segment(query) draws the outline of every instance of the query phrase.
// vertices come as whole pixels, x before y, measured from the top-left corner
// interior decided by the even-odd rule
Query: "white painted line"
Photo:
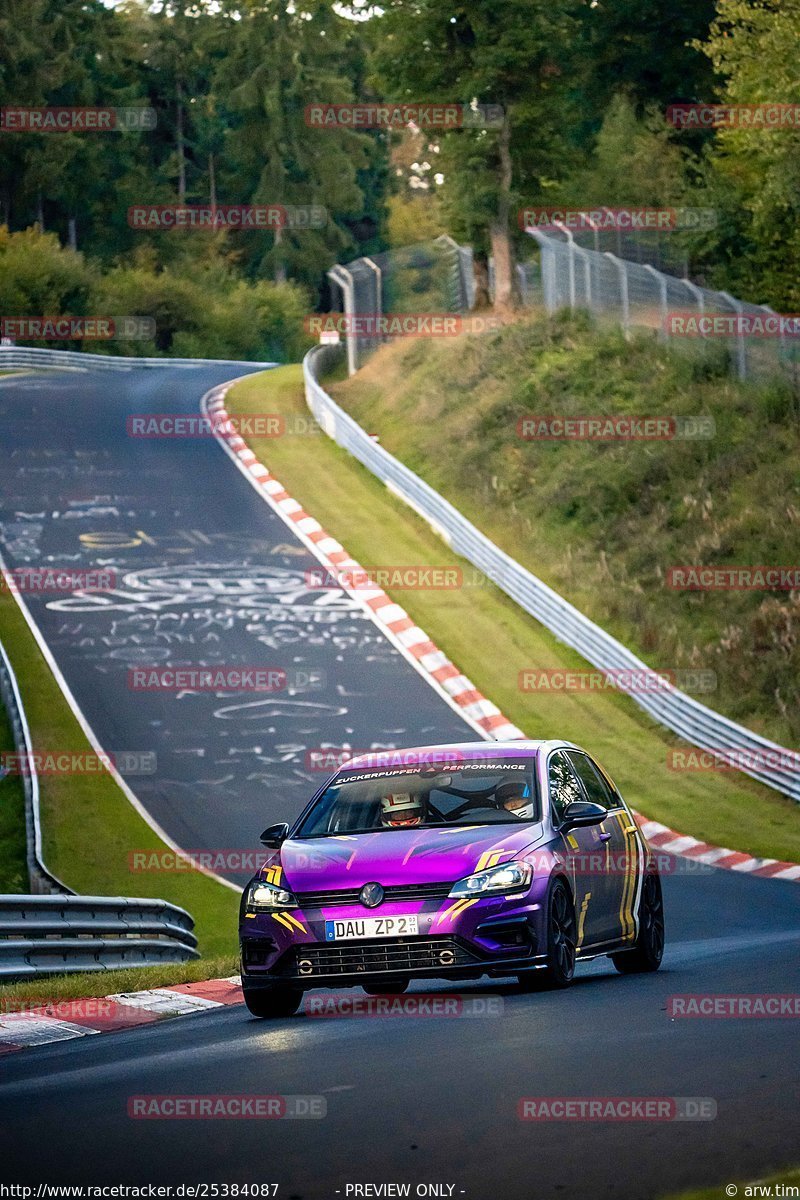
[[[0,1019],[0,1041],[22,1046],[31,1046],[66,1040],[98,1033],[97,1030],[43,1016],[12,1016]]]
[[[105,998],[119,1004],[161,1014],[183,1015],[211,1008],[224,1007],[220,1002],[189,994],[176,992],[169,989],[151,989],[137,992],[114,994]]]
[[[469,718],[440,684],[420,666],[419,660],[408,651],[390,630],[379,621],[371,607],[365,604],[357,589],[344,587],[345,592],[358,602],[369,618],[414,669],[482,740],[495,741],[497,737]],[[282,510],[280,504],[272,502],[268,495],[270,483],[259,485],[219,434],[215,432],[215,439],[237,468],[262,497],[294,532],[296,536],[328,571],[332,568],[326,554],[332,552],[322,548],[325,539],[314,543]],[[208,414],[207,404],[212,398],[239,381],[235,380],[218,388],[212,389],[202,397],[200,405],[203,416]],[[279,483],[276,490],[283,491],[283,486]]]

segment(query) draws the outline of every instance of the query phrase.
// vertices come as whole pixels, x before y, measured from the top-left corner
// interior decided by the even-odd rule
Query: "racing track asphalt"
[[[621,978],[605,960],[582,966],[575,987],[564,993],[521,994],[511,983],[465,984],[464,993],[501,995],[503,1015],[466,1018],[337,1017],[258,1022],[237,1006],[121,1033],[54,1044],[0,1057],[0,1169],[4,1183],[279,1183],[283,1200],[335,1200],[351,1184],[439,1184],[473,1200],[612,1197],[636,1200],[698,1185],[758,1176],[798,1158],[797,1025],[790,1019],[670,1019],[667,997],[690,993],[799,993],[800,889],[795,885],[696,867],[664,877],[669,946],[661,973]],[[195,410],[200,393],[220,378],[219,370],[137,373],[113,381],[59,376],[23,388],[38,417],[19,420],[20,396],[0,387],[0,421],[21,453],[3,456],[3,506],[14,511],[63,511],[69,488],[78,487],[96,510],[110,493],[120,514],[73,518],[76,530],[142,528],[157,544],[124,551],[123,570],[151,570],[165,563],[208,570],[208,547],[189,544],[179,556],[179,530],[200,528],[223,552],[213,560],[263,570],[266,561],[286,571],[306,561],[274,546],[292,543],[217,446],[168,443],[126,447],[118,435],[118,413],[148,403],[153,411]],[[125,695],[124,677],[104,642],[109,621],[37,607],[35,614],[101,739],[134,749],[150,734],[170,768],[162,781],[129,780],[144,801],[178,837],[218,839],[229,845],[262,819],[287,813],[306,780],[297,764],[267,763],[271,778],[298,778],[297,788],[279,799],[257,779],[237,804],[233,785],[249,784],[246,773],[219,787],[220,806],[184,766],[178,775],[169,749],[197,736],[212,707],[188,710],[185,702],[162,700],[141,717],[141,698]],[[465,736],[454,713],[399,659],[373,643],[365,651],[356,633],[336,662],[337,678],[347,679],[348,719],[369,737],[377,721],[385,738],[392,721],[408,741]],[[126,1116],[131,1095],[321,1094],[328,1104],[323,1120],[138,1121]],[[547,1096],[710,1097],[717,1105],[716,1120],[681,1123],[522,1122],[516,1117],[519,1098]],[[66,519],[44,516],[40,545],[46,553],[75,551],[76,537]],[[407,671],[393,708],[377,710],[374,672]],[[23,474],[38,434],[63,473]],[[292,650],[316,666],[325,661],[305,643],[305,614]],[[302,740],[338,731],[337,718],[318,720]],[[96,458],[80,476],[74,451],[84,444]],[[176,783],[196,798],[191,807],[174,796]],[[257,547],[231,540],[242,536],[261,539]],[[50,404],[60,406],[61,425],[50,417]],[[231,649],[253,650],[241,635]]]
[[[501,995],[504,1013],[490,1017],[297,1017],[284,1021],[257,1021],[239,1005],[121,1033],[89,1037],[5,1055],[0,1068],[0,1178],[14,1183],[279,1183],[283,1200],[337,1200],[351,1183],[445,1183],[470,1200],[539,1200],[543,1198],[643,1200],[695,1185],[758,1177],[797,1158],[798,1120],[796,1022],[789,1019],[671,1019],[666,1012],[667,996],[690,993],[798,993],[798,886],[712,869],[706,874],[665,878],[669,946],[662,971],[652,976],[619,977],[604,959],[581,967],[571,991],[522,995],[509,983],[464,984],[464,993]],[[521,1096],[710,1096],[719,1107],[715,1121],[691,1123],[522,1123],[515,1114]],[[323,1095],[328,1115],[320,1120],[135,1120],[126,1116],[129,1096],[266,1094]]]
[[[363,608],[338,588],[314,588],[318,561],[250,485],[212,438],[144,439],[128,435],[127,418],[146,413],[199,415],[199,398],[209,387],[248,371],[243,365],[27,375],[0,381],[0,547],[9,568],[55,566],[115,571],[114,590],[85,596],[27,593],[27,604],[104,750],[115,755],[128,782],[156,820],[183,850],[253,851],[265,825],[293,816],[324,777],[311,754],[322,745],[367,749],[463,740],[476,736],[367,617]],[[286,671],[287,686],[270,693],[139,691],[128,686],[131,668],[173,666],[258,667]],[[241,882],[253,872],[219,871]]]

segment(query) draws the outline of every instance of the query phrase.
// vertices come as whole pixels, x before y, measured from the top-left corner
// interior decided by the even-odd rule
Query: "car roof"
[[[467,761],[471,760],[493,758],[535,757],[556,747],[578,748],[568,741],[548,739],[519,739],[502,741],[482,741],[450,743],[375,751],[358,755],[341,766],[340,770],[365,769],[376,769],[401,766],[414,766],[420,763],[427,764],[440,758],[446,760],[449,754]]]

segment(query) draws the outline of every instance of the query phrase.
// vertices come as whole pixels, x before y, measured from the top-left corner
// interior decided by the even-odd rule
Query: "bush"
[[[15,316],[92,315],[90,301],[96,273],[80,253],[62,247],[55,234],[41,233],[37,227],[10,234],[6,226],[0,226],[0,313],[6,317]]]
[[[163,356],[222,358],[286,362],[299,358],[313,342],[303,331],[303,318],[311,306],[304,290],[294,283],[246,282],[234,276],[223,260],[210,253],[205,263],[187,256],[162,271],[144,257],[131,266],[118,266],[104,274],[81,254],[61,247],[56,236],[33,229],[12,234],[0,226],[0,314],[25,316],[87,315],[140,316],[155,321],[155,333],[151,339],[47,343],[52,348],[82,348],[90,352],[136,356]]]

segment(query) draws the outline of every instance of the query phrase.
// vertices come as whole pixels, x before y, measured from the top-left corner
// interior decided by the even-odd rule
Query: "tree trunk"
[[[70,217],[68,221],[68,244],[70,249],[76,252],[78,248],[77,237],[77,225],[75,217]]]
[[[181,82],[177,80],[176,85],[176,146],[178,161],[178,199],[181,204],[185,203],[186,191],[186,174],[183,94]]]
[[[209,188],[210,206],[212,210],[212,214],[216,215],[217,204],[216,177],[214,156],[211,152],[208,157],[209,183]]]
[[[499,190],[496,213],[490,224],[489,231],[494,263],[495,286],[494,291],[494,308],[498,311],[506,310],[512,311],[520,307],[521,300],[516,271],[516,264],[510,229],[510,198],[512,178],[512,163],[510,151],[510,116],[506,110],[499,136],[498,147],[499,165],[498,174]]]
[[[37,222],[40,232],[45,232],[45,228],[43,208],[43,198],[40,192],[37,197]]]
[[[281,261],[276,261],[273,277],[275,283],[282,283],[286,282],[287,276],[285,264]],[[283,229],[279,227],[275,229],[274,238],[274,242],[276,249],[280,246],[283,239]]]
[[[486,309],[491,307],[491,300],[489,284],[489,273],[488,258],[486,254],[482,252],[473,251],[473,274],[475,290],[473,309]]]

